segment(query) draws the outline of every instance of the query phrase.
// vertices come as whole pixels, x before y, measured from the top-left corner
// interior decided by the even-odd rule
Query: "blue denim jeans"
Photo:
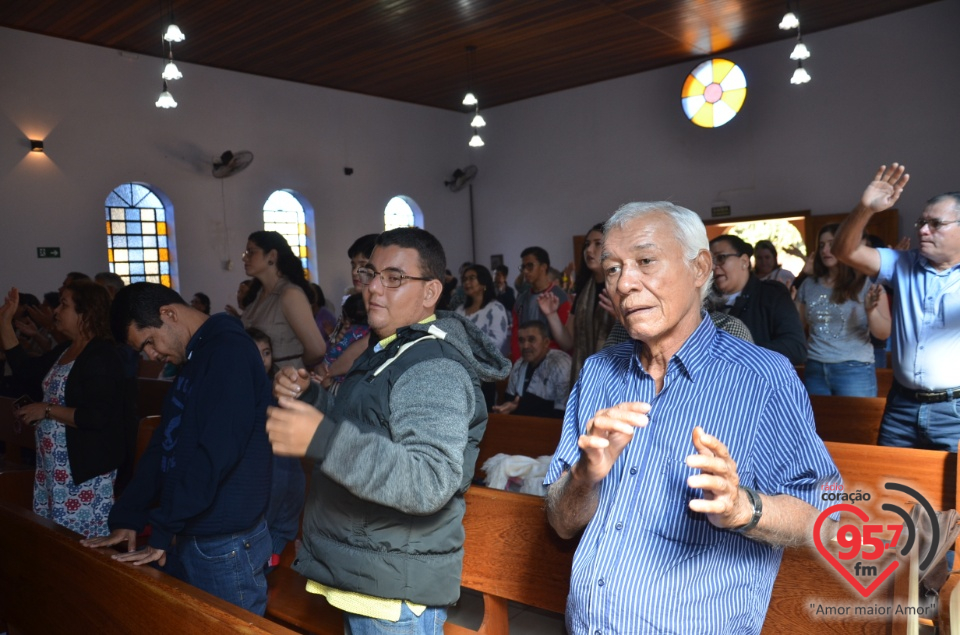
[[[271,491],[266,517],[268,527],[272,541],[272,553],[277,554],[282,553],[287,544],[297,537],[300,527],[300,519],[306,496],[306,482],[299,458],[273,456]]]
[[[255,527],[247,531],[227,535],[208,537],[178,536],[176,546],[170,549],[164,571],[200,589],[261,616],[265,613],[267,596],[267,584],[264,572],[271,555],[271,538],[265,521],[261,520]]]
[[[345,635],[443,635],[443,626],[446,620],[447,612],[446,607],[427,607],[421,616],[417,617],[404,602],[401,609],[400,619],[396,622],[392,622],[348,613],[344,612],[344,629]]]
[[[872,362],[854,362],[824,363],[808,359],[805,366],[804,377],[804,383],[810,395],[823,395],[865,397],[877,397],[876,365]]]
[[[904,394],[904,390],[895,380],[888,396],[878,440],[878,445],[901,447],[909,447],[957,452],[960,438],[960,400],[929,404],[920,404]]]

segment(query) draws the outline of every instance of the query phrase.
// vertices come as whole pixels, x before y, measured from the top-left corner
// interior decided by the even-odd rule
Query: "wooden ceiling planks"
[[[188,38],[173,48],[176,60],[455,110],[469,85],[487,107],[697,59],[709,54],[792,38],[776,27],[786,7],[784,0],[335,0],[205,0],[201,2],[174,2],[175,19]],[[7,0],[0,4],[0,25],[47,35],[158,57],[170,0]],[[804,0],[798,12],[806,34],[925,4],[933,0]],[[477,46],[473,74],[469,72],[465,46]]]

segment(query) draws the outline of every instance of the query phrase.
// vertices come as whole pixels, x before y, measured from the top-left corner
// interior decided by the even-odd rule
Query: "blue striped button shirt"
[[[830,504],[820,500],[820,484],[841,481],[836,467],[815,431],[810,403],[802,383],[786,358],[717,330],[706,318],[670,361],[660,395],[639,360],[640,343],[631,341],[590,356],[569,399],[561,441],[544,482],[553,483],[579,459],[578,437],[597,410],[623,402],[640,401],[652,404],[647,427],[638,430],[600,486],[598,510],[586,528],[574,558],[566,616],[570,634],[710,633],[760,633],[783,550],[711,526],[705,515],[689,511],[688,501],[703,494],[686,486],[686,479],[695,472],[685,465],[686,456],[695,453],[691,433],[697,424],[726,444],[737,465],[740,482],[768,495],[789,494],[822,509]]]

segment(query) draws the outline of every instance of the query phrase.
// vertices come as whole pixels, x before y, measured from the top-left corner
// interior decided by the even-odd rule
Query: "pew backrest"
[[[869,398],[814,395],[810,396],[817,433],[825,441],[872,445],[876,445],[886,400],[885,398]]]
[[[478,473],[487,459],[499,453],[536,457],[553,454],[559,443],[562,427],[562,420],[558,419],[489,413],[486,430],[480,444],[476,468]]]
[[[36,450],[35,428],[30,425],[21,425],[16,419],[13,408],[14,398],[0,397],[0,442],[3,446],[3,454],[0,463],[0,470],[19,469],[33,466]]]

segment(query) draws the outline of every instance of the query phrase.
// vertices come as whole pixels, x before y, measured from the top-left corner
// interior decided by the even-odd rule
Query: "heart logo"
[[[815,545],[820,554],[865,598],[869,597],[876,589],[882,583],[899,567],[899,561],[893,559],[884,570],[880,572],[869,586],[864,587],[862,583],[848,570],[837,559],[823,544],[821,538],[821,529],[824,522],[832,513],[845,511],[852,513],[866,523],[869,519],[868,515],[862,510],[852,505],[846,504],[836,504],[821,512],[815,523],[813,536]]]

